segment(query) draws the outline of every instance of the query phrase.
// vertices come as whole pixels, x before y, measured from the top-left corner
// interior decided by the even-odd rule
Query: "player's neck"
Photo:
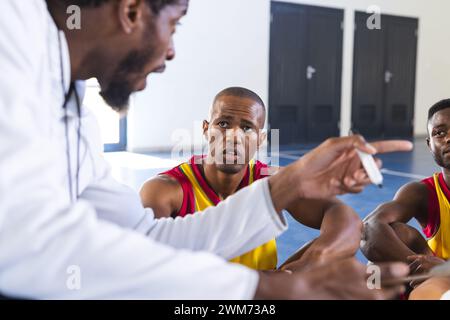
[[[203,163],[201,166],[203,175],[210,186],[214,190],[221,200],[225,199],[229,196],[236,192],[246,172],[246,168],[237,173],[233,174],[228,174],[221,171],[216,168],[214,164]]]

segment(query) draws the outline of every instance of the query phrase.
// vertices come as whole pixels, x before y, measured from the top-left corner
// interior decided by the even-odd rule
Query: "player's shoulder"
[[[433,192],[433,189],[429,183],[427,179],[420,181],[416,181],[410,182],[402,186],[397,192],[394,198],[394,200],[416,204],[427,204],[430,196],[430,192]]]
[[[147,194],[157,194],[160,198],[165,198],[182,193],[182,188],[180,183],[175,177],[165,174],[160,174],[148,180],[142,185],[141,192],[142,195]]]
[[[144,206],[152,208],[155,212],[155,216],[159,218],[164,217],[168,217],[179,210],[181,209],[184,193],[184,192],[179,182],[173,177],[165,174],[161,174],[146,181],[143,185],[140,191],[141,200]]]
[[[179,187],[180,183],[178,179],[173,176],[166,174],[160,174],[146,181],[143,186],[155,188],[160,187],[166,188],[170,188]]]

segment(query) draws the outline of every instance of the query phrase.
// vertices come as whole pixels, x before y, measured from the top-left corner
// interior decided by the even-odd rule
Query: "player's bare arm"
[[[383,261],[399,261],[408,262],[407,257],[417,254],[426,245],[425,238],[418,238],[419,232],[415,233],[414,230],[406,225],[411,219],[415,218],[422,226],[426,226],[427,220],[428,200],[429,192],[427,188],[423,183],[417,182],[412,182],[402,187],[397,193],[392,201],[381,205],[374,210],[364,221],[364,233],[361,248],[363,252],[369,260],[378,262]]]
[[[147,208],[152,208],[156,218],[164,218],[173,216],[180,210],[183,199],[183,192],[181,187],[177,180],[171,177],[164,175],[159,175],[145,182],[141,189],[140,194],[143,205]]]

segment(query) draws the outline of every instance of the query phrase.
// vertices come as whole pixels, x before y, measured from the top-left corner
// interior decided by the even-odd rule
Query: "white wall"
[[[165,74],[151,77],[147,90],[136,95],[134,105],[129,116],[128,136],[130,150],[146,150],[168,148],[177,142],[171,139],[174,130],[184,129],[197,136],[195,143],[200,143],[200,121],[206,117],[208,109],[215,94],[223,88],[234,85],[245,86],[255,91],[267,102],[268,94],[270,0],[192,0],[188,16],[183,20],[175,39],[177,58],[168,64],[168,68]],[[416,92],[415,135],[426,134],[426,113],[430,105],[440,99],[450,97],[450,21],[447,17],[450,12],[450,1],[443,0],[292,0],[290,2],[340,8],[345,9],[345,20],[342,85],[341,121],[343,133],[347,132],[350,125],[353,54],[353,23],[355,10],[364,11],[371,5],[376,4],[381,8],[382,13],[415,17],[419,18],[419,35]]]

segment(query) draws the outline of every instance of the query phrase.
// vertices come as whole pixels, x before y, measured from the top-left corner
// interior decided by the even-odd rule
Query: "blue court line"
[[[427,178],[427,176],[422,175],[418,174],[401,172],[400,171],[390,170],[386,168],[384,168],[380,170],[383,174],[386,174],[401,177],[409,178],[418,180],[422,180]]]

